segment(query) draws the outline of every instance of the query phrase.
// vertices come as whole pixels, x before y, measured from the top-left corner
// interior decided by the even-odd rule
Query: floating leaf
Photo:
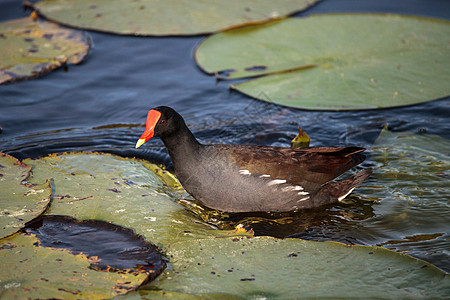
[[[108,154],[92,153],[69,153],[60,155],[52,155],[35,160],[24,160],[33,166],[33,180],[38,181],[50,176],[54,178],[55,195],[48,214],[69,215],[81,220],[86,219],[95,219],[102,220],[133,229],[148,240],[166,245],[175,241],[229,234],[229,232],[217,230],[212,226],[202,222],[183,208],[176,200],[188,196],[175,177],[167,171],[155,165],[143,160],[129,159]]]
[[[327,298],[332,293],[333,298],[376,298],[382,295],[387,298],[443,298],[447,296],[450,285],[450,279],[444,272],[430,264],[403,254],[397,253],[383,248],[370,246],[350,246],[333,242],[316,242],[293,239],[280,240],[268,237],[259,237],[255,238],[222,238],[175,243],[168,250],[167,254],[173,267],[172,271],[166,272],[160,280],[152,282],[148,287],[197,295],[212,293],[229,293],[251,299],[260,298],[294,299],[299,298]]]
[[[12,82],[41,76],[65,64],[78,64],[86,57],[90,49],[91,45],[89,37],[84,33],[64,28],[49,22],[43,21],[33,21],[31,17],[19,19],[0,23],[0,83]]]
[[[216,73],[219,78],[225,79],[242,78],[262,75],[266,76],[234,85],[231,87],[245,94],[258,99],[296,108],[320,110],[348,110],[371,109],[409,105],[445,97],[450,94],[450,55],[450,22],[427,18],[393,15],[357,14],[313,15],[306,18],[291,18],[281,21],[255,26],[235,29],[208,37],[199,46],[195,52],[195,58],[199,66],[207,73]]]
[[[27,225],[25,232],[34,234],[39,240],[39,246],[65,249],[74,254],[82,254],[86,255],[88,259],[93,261],[90,266],[90,269],[135,273],[145,273],[149,277],[146,281],[155,279],[161,273],[165,267],[165,263],[161,254],[158,248],[149,242],[147,242],[140,236],[135,234],[133,230],[102,221],[94,220],[79,221],[69,216],[45,215]]]
[[[226,1],[216,0],[205,0],[187,1],[167,0],[163,1],[151,0],[130,1],[126,0],[98,0],[94,2],[87,0],[46,0],[30,5],[42,15],[51,20],[67,25],[79,28],[95,30],[120,34],[141,35],[193,35],[214,32],[233,27],[265,22],[282,17],[303,10],[317,2],[319,0],[283,0],[279,1],[261,0],[256,2],[251,0],[230,0]]]
[[[107,272],[91,269],[90,266],[95,260],[82,254],[75,255],[66,250],[38,246],[40,241],[33,235],[26,235],[22,233],[0,240],[0,259],[2,263],[0,270],[0,293],[4,299],[88,299],[102,299],[111,298],[117,295],[124,294],[137,287],[145,281],[147,277],[146,273]]]
[[[44,179],[40,182],[47,182],[40,185],[30,185],[22,184],[22,181],[28,178],[31,168],[31,166],[23,164],[15,158],[4,153],[0,153],[0,238],[13,234],[25,226],[25,223],[34,219],[45,211],[50,202],[51,192],[50,182]]]
[[[299,127],[299,133],[291,142],[291,147],[309,147],[311,139],[310,138],[305,131],[302,130],[300,126]]]

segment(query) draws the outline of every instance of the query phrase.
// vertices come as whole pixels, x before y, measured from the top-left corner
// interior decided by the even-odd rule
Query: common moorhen
[[[172,160],[176,175],[184,188],[197,200],[207,207],[227,212],[285,212],[316,207],[342,200],[357,186],[369,177],[372,172],[370,168],[361,171],[341,181],[330,181],[362,162],[366,157],[361,153],[365,148],[353,147],[336,148],[332,147],[290,148],[249,145],[204,145],[198,142],[179,114],[170,107],[160,106],[149,111],[147,118],[146,128],[136,145],[136,149],[154,136],[160,137],[165,145]]]

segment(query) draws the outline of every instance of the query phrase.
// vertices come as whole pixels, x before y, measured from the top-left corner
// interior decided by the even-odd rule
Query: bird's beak
[[[144,132],[139,139],[136,144],[136,148],[138,148],[154,136],[154,129],[159,120],[161,116],[161,112],[151,109],[153,110],[150,110],[147,117],[146,128]]]

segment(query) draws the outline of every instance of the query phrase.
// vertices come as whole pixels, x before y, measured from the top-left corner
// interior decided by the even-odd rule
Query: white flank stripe
[[[341,201],[351,193],[354,189],[353,187],[349,192],[342,196],[338,198],[338,201]]]
[[[250,171],[248,170],[243,169],[238,171],[240,172],[239,173],[242,175],[251,175]]]
[[[288,192],[295,191],[295,187],[290,185],[283,187],[281,189],[282,192]]]
[[[302,191],[297,194],[299,195],[309,195],[309,193],[305,191]]]
[[[273,186],[271,185],[286,183],[286,180],[276,179],[271,181],[268,183],[268,186]]]
[[[264,174],[259,177],[261,178],[265,178],[272,177],[270,175],[266,175]]]

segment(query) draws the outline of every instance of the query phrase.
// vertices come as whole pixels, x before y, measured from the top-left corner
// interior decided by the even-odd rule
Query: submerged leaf
[[[12,82],[41,76],[65,64],[79,64],[87,55],[91,46],[90,39],[86,34],[76,31],[64,28],[49,22],[43,21],[33,21],[31,17],[19,19],[0,23],[0,83]]]
[[[51,191],[50,183],[45,178],[41,182],[47,182],[40,185],[28,185],[21,183],[29,177],[31,166],[23,164],[15,158],[4,153],[0,153],[0,238],[13,234],[25,226],[26,223],[34,219],[44,212],[50,203]]]
[[[147,288],[159,289],[199,295],[211,293],[230,293],[247,298],[295,299],[299,297],[304,298],[329,298],[331,290],[334,298],[376,298],[382,295],[387,298],[422,298],[445,297],[450,287],[450,278],[437,268],[423,261],[379,247],[367,246],[350,246],[333,242],[316,242],[293,239],[280,240],[268,237],[256,238],[223,238],[174,243],[168,250],[167,254],[170,258],[173,270],[165,273],[160,280],[152,282]]]
[[[0,241],[0,259],[2,263],[0,270],[0,294],[6,299],[89,299],[108,299],[135,289],[143,283],[147,277],[146,273],[107,272],[94,270],[89,267],[96,260],[81,254],[75,255],[66,250],[38,246],[39,240],[33,234],[27,235],[21,233]]]
[[[427,18],[393,15],[359,14],[312,15],[306,18],[291,18],[278,22],[243,28],[238,28],[208,37],[198,47],[195,52],[195,58],[199,66],[207,73],[215,73],[219,78],[226,79],[242,78],[265,75],[259,78],[233,85],[232,88],[257,99],[292,107],[317,110],[348,110],[371,109],[409,105],[441,98],[450,94],[450,58],[449,54],[450,36],[450,22]]]
[[[214,32],[233,27],[265,22],[286,16],[305,9],[319,0],[260,0],[256,1],[248,0],[192,0],[188,1],[168,0],[161,1],[155,0],[141,0],[137,1],[121,0],[98,0],[94,2],[87,0],[44,0],[32,5],[39,13],[51,20],[70,26],[120,34],[143,35],[193,35]]]

